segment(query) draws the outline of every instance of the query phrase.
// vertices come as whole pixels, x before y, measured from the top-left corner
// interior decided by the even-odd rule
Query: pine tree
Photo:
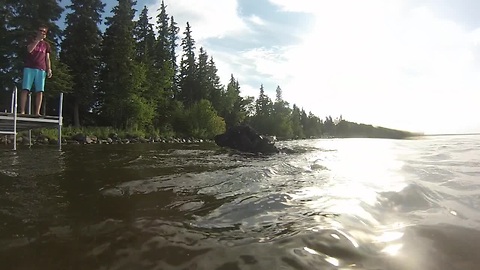
[[[160,12],[157,17],[157,31],[158,35],[156,45],[156,66],[159,68],[163,68],[166,62],[170,60],[169,54],[170,50],[169,37],[169,19],[168,15],[166,11],[166,7],[163,0],[162,0],[161,5],[159,9]]]
[[[172,79],[173,84],[172,85],[171,93],[172,97],[175,97],[178,93],[179,86],[177,85],[179,84],[178,79],[178,74],[179,70],[178,69],[176,49],[178,45],[177,43],[179,30],[180,30],[175,21],[173,16],[170,18],[170,22],[168,30],[168,42],[170,46],[170,51],[169,49],[170,55],[169,54],[172,67],[173,72]]]
[[[304,138],[305,135],[304,134],[303,126],[301,122],[301,113],[299,108],[294,104],[293,106],[292,115],[292,130],[293,134],[292,135],[294,139],[297,139]]]
[[[61,31],[55,23],[61,16],[63,9],[59,5],[56,0],[46,0],[42,1],[30,0],[4,0],[0,5],[0,54],[0,85],[5,86],[11,86],[20,82],[23,68],[23,62],[26,55],[26,47],[29,40],[35,35],[39,25],[45,25],[50,28],[47,36],[47,40],[55,51],[57,46],[57,42]],[[10,103],[10,92],[0,91],[0,98],[2,102],[0,105],[5,105],[3,101]],[[48,81],[46,87],[48,92]],[[4,106],[0,109],[6,108]]]
[[[261,84],[259,96],[255,102],[255,110],[256,112],[253,118],[253,125],[260,133],[267,134],[272,134],[272,120],[273,104],[270,98],[265,94],[263,84]]]
[[[146,70],[143,66],[137,65],[135,61],[135,45],[133,35],[134,24],[133,19],[135,12],[133,8],[135,2],[131,0],[119,0],[117,6],[112,9],[113,16],[107,19],[107,27],[102,46],[103,47],[102,56],[103,61],[102,65],[100,90],[102,94],[100,112],[104,119],[105,123],[118,128],[141,128],[150,124],[154,115],[154,111],[143,96],[145,90]]]
[[[153,58],[155,54],[155,34],[153,30],[153,25],[149,21],[148,13],[148,9],[145,5],[139,16],[138,20],[135,24],[134,32],[134,37],[136,45],[135,52],[137,62],[147,63],[149,64],[153,63]]]
[[[209,85],[208,83],[207,90],[207,97],[210,101],[215,110],[219,113],[221,113],[222,109],[222,93],[224,90],[224,86],[220,83],[220,78],[217,74],[218,70],[212,57],[210,57],[210,59],[207,65],[207,74]]]
[[[282,89],[277,85],[276,92],[276,97],[275,102],[273,106],[273,115],[274,129],[273,134],[280,137],[285,138],[290,138],[293,136],[292,125],[292,117],[288,102],[284,101],[282,95]]]
[[[198,86],[198,87],[195,91],[195,100],[206,99],[207,99],[209,95],[208,90],[211,88],[209,87],[210,81],[208,75],[208,58],[209,58],[207,53],[202,46],[199,50],[198,61],[196,68],[197,71],[195,75],[196,75],[196,79]]]
[[[172,78],[173,71],[170,63],[168,59],[165,61],[158,56],[163,55],[167,49],[160,46],[153,30],[153,25],[149,23],[148,10],[145,6],[137,22],[134,30],[136,43],[137,59],[139,63],[146,71],[147,75],[147,79],[145,83],[145,91],[142,96],[147,100],[149,105],[154,111],[154,117],[153,126],[164,130],[171,117],[171,108],[170,110],[171,96],[169,93],[173,83]],[[159,39],[165,39],[159,37]]]
[[[71,108],[72,112],[68,111],[73,118],[73,122],[74,126],[79,127],[82,123],[80,115],[87,115],[96,102],[96,88],[98,81],[98,75],[100,60],[101,33],[98,27],[102,20],[102,15],[105,5],[99,0],[72,0],[70,5],[66,7],[72,11],[66,17],[66,27],[64,32],[65,38],[62,43],[61,60],[63,63],[67,64],[73,75],[74,91],[67,101],[73,105],[66,108]]]
[[[184,32],[184,36],[181,43],[183,51],[182,59],[180,66],[180,76],[179,80],[180,90],[179,96],[181,101],[188,107],[199,101],[198,97],[195,92],[198,86],[196,79],[196,73],[197,73],[195,57],[195,42],[192,36],[191,28],[189,23],[187,22],[186,28]]]
[[[243,123],[246,119],[250,111],[254,98],[252,97],[248,97],[244,98],[240,96],[240,85],[238,81],[234,77],[232,73],[230,80],[228,84],[225,92],[222,92],[221,101],[221,105],[220,116],[224,117],[227,128]]]
[[[271,99],[266,95],[264,90],[263,83],[260,88],[260,91],[258,99],[256,101],[256,113],[258,116],[267,117],[271,116],[273,110],[272,103]]]

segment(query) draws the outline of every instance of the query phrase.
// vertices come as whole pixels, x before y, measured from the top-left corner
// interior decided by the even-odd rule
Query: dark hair
[[[47,30],[49,30],[48,26],[47,26],[44,24],[39,24],[38,28],[43,28]]]

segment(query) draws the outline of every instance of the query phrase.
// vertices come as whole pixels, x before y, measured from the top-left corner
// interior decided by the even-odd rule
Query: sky
[[[198,50],[202,46],[215,61],[222,83],[226,85],[232,74],[239,81],[242,95],[258,97],[261,84],[269,97],[274,100],[277,86],[281,87],[284,100],[318,116],[323,119],[327,116],[338,117],[354,122],[429,134],[448,133],[472,133],[480,131],[480,0],[236,0],[164,0],[167,7],[167,13],[175,18],[182,34],[188,21]],[[147,6],[154,23],[162,0],[137,0],[137,11]],[[117,1],[107,0],[107,12]]]

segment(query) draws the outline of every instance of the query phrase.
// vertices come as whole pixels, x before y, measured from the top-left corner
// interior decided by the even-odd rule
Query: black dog
[[[279,149],[274,145],[274,143],[267,138],[260,135],[251,127],[247,125],[243,125],[239,126],[236,126],[229,129],[223,134],[216,135],[214,139],[217,145],[222,147],[226,147],[238,150],[243,152],[254,153],[258,153],[269,154],[278,153]]]

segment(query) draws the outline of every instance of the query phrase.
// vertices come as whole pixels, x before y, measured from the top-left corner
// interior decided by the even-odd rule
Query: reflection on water
[[[54,147],[37,147],[16,151],[1,150],[0,156],[0,265],[5,269],[302,269],[478,269],[480,260],[476,253],[480,247],[480,190],[478,180],[480,173],[480,145],[478,136],[429,137],[416,140],[341,139],[283,142],[284,146],[295,150],[297,154],[281,154],[267,157],[233,154],[207,143],[179,145],[157,144],[67,146],[60,152]]]

